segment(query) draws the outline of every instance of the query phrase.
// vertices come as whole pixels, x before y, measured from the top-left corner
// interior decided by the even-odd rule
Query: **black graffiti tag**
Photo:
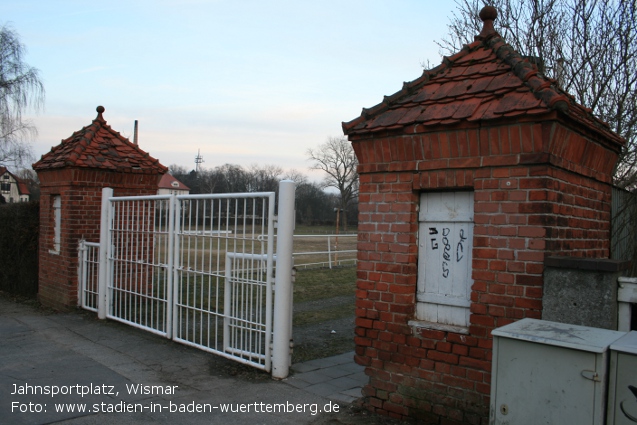
[[[460,240],[457,245],[456,252],[456,261],[459,262],[464,258],[464,242],[466,241],[467,237],[465,236],[464,229],[460,229],[459,236]]]
[[[450,270],[449,269],[449,263],[451,260],[451,245],[449,241],[448,236],[450,232],[450,228],[443,228],[442,231],[443,239],[442,237],[442,242],[444,246],[442,266],[443,270],[442,274],[444,278],[448,278]]]
[[[433,238],[431,238],[431,244],[432,250],[434,250],[438,249],[438,244],[435,237]],[[433,227],[430,227],[429,230],[429,234],[432,235],[437,235],[438,233],[438,232],[437,228]]]

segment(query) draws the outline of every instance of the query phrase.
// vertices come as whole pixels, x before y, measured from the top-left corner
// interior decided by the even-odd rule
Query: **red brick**
[[[427,354],[427,358],[433,360],[437,362],[443,362],[447,364],[458,364],[459,356],[454,354],[447,353],[443,353],[433,350],[429,350]]]
[[[542,301],[538,299],[518,298],[515,301],[515,306],[521,308],[540,310],[542,309]]]
[[[495,322],[493,317],[483,315],[479,315],[475,314],[470,316],[470,320],[472,324],[476,325],[480,325],[490,327],[494,327]]]
[[[447,342],[440,341],[436,343],[436,345],[435,349],[441,352],[443,352],[447,353],[451,352],[452,346],[453,345]]]

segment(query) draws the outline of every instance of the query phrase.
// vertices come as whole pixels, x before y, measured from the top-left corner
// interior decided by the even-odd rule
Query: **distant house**
[[[164,195],[168,194],[183,195],[189,194],[190,188],[174,177],[166,172],[162,177],[159,183],[158,188],[158,195]]]
[[[30,199],[30,192],[27,186],[27,184],[8,171],[6,167],[0,167],[0,193],[4,198],[7,203],[24,202],[28,202]]]

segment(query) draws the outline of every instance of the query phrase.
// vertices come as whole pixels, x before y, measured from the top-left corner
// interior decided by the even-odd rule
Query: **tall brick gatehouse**
[[[100,226],[101,190],[105,187],[113,188],[116,196],[156,194],[160,177],[167,172],[167,168],[111,128],[103,118],[104,107],[98,106],[98,116],[91,123],[60,143],[33,165],[41,183],[39,259],[39,300],[46,306],[62,309],[77,305],[78,265],[78,242],[83,239],[92,242],[99,242]]]
[[[365,367],[370,380],[363,392],[369,409],[396,417],[417,417],[437,424],[484,424],[488,423],[492,338],[492,329],[526,317],[542,318],[544,258],[550,254],[603,259],[609,256],[610,199],[612,173],[624,141],[518,53],[494,30],[495,8],[485,7],[480,15],[485,25],[477,40],[386,99],[342,126],[358,157],[360,178],[358,264],[356,314],[356,361]]]

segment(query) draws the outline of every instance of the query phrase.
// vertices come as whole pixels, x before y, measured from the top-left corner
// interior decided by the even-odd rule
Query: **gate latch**
[[[597,382],[601,382],[601,380],[598,373],[594,371],[584,370],[582,372],[581,370],[581,374],[584,378]]]

